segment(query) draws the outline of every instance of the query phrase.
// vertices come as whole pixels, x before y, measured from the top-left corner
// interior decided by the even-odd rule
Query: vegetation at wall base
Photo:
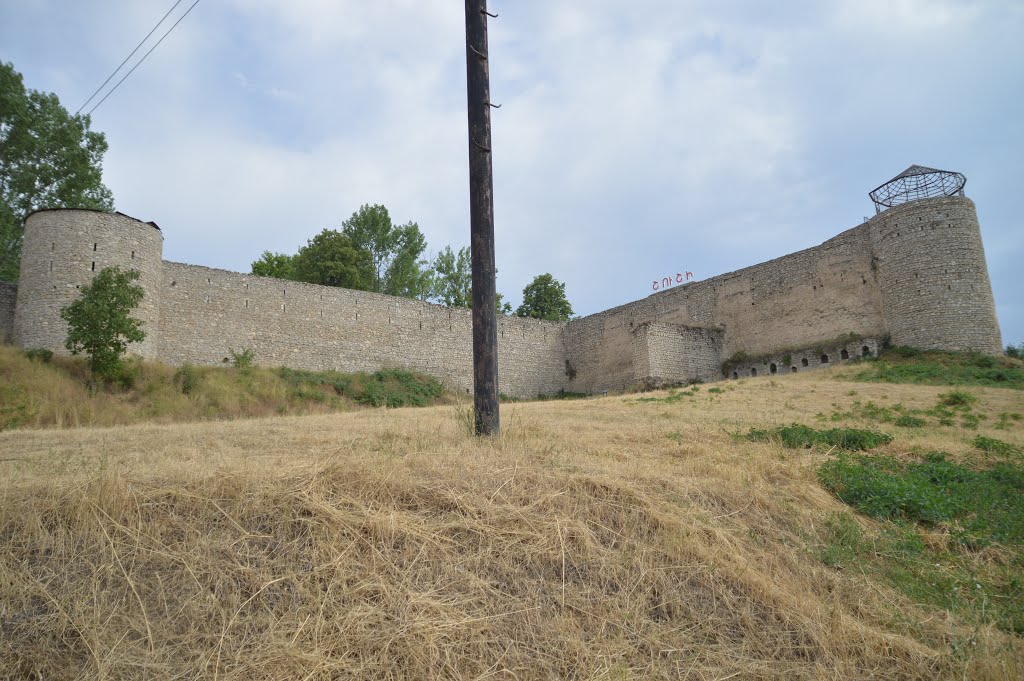
[[[997,387],[1024,390],[1024,361],[1008,357],[999,357],[977,353],[962,353],[942,351],[924,351],[913,348],[897,347],[885,350],[879,358],[870,360],[849,377],[856,381],[895,383],[907,383],[927,385],[973,386]]]
[[[89,390],[90,373],[86,361],[37,350],[25,351],[0,344],[0,430],[24,427],[69,427],[123,425],[150,421],[171,422],[248,418],[288,414],[303,414],[347,411],[360,406],[404,407],[448,403],[452,399],[435,379],[410,372],[391,368],[370,374],[302,371],[283,368],[183,366],[176,368],[132,359],[125,363],[119,376],[98,390]],[[238,357],[244,365],[246,352],[241,350]]]
[[[369,406],[394,408],[410,406],[426,406],[437,402],[444,394],[444,389],[436,379],[416,373],[399,369],[385,369],[370,373],[361,372],[353,374],[331,371],[319,372],[280,368],[276,372],[289,386],[295,395],[318,402],[328,401],[336,396],[349,399],[356,403]]]

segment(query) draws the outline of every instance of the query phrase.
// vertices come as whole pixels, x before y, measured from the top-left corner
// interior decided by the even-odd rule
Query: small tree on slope
[[[74,355],[84,353],[88,355],[93,378],[99,377],[109,380],[115,378],[123,367],[123,357],[129,343],[142,341],[145,337],[140,321],[131,316],[131,312],[139,305],[144,295],[142,287],[134,283],[141,277],[136,270],[121,270],[118,266],[101,270],[90,284],[84,286],[78,299],[60,310],[61,318],[69,325],[65,346]]]

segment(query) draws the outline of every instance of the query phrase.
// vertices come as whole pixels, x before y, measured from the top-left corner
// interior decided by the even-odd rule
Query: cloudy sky
[[[532,276],[548,271],[564,283],[577,314],[593,313],[650,294],[652,280],[687,270],[704,279],[817,244],[874,213],[866,192],[914,163],[964,172],[978,209],[1004,342],[1024,342],[1024,237],[1018,205],[1024,178],[1024,4],[1018,0],[697,1],[675,0],[490,0],[489,9],[501,15],[490,23],[493,112],[498,287],[515,305]],[[103,169],[119,210],[164,228],[164,258],[245,272],[263,250],[293,252],[324,227],[336,227],[363,203],[383,203],[396,221],[417,221],[433,250],[468,245],[468,182],[465,110],[464,5],[457,0],[202,0],[150,57],[93,115],[93,128],[106,133],[110,146]],[[0,59],[12,62],[31,88],[54,92],[74,112],[174,3],[170,0],[0,0]],[[194,2],[183,1],[165,27]]]

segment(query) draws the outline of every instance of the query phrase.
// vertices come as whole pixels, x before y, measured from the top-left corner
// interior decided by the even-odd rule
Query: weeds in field
[[[887,423],[906,428],[922,428],[930,424],[929,418],[934,418],[936,424],[942,426],[954,426],[958,417],[962,428],[976,430],[980,423],[988,418],[986,414],[973,411],[979,396],[964,390],[954,390],[939,395],[936,405],[929,409],[909,409],[900,403],[889,406],[880,405],[872,401],[862,402],[856,399],[849,408],[844,410],[836,403],[832,403],[833,413],[827,417],[821,412],[815,416],[820,421],[828,420],[839,422],[853,419],[874,422]],[[1011,414],[1001,415],[996,428],[1007,429],[1011,421]]]
[[[912,598],[954,611],[964,611],[980,622],[992,621],[1005,631],[1024,635],[1024,466],[1019,462],[1002,461],[988,468],[975,468],[951,461],[942,453],[930,453],[913,462],[885,456],[842,454],[820,466],[819,477],[825,488],[859,512],[883,522],[870,538],[850,514],[841,514],[831,519],[822,558],[830,565],[859,568],[877,575]],[[974,445],[985,451],[1020,451],[1004,443],[979,436]]]
[[[994,455],[1000,457],[1010,457],[1024,455],[1024,450],[1011,444],[998,439],[979,435],[973,439],[972,445],[977,449],[987,454]]]
[[[892,436],[875,431],[851,428],[838,428],[826,430],[818,430],[808,426],[795,424],[768,429],[751,429],[747,435],[747,439],[757,442],[778,441],[786,448],[809,448],[815,445],[822,445],[852,451],[861,451],[871,449],[892,441]]]

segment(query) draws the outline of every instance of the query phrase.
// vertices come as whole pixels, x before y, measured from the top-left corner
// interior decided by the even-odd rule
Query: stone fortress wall
[[[1003,350],[974,204],[964,196],[917,200],[892,208],[818,246],[737,271],[673,288],[604,312],[567,323],[566,356],[575,376],[566,389],[587,392],[626,388],[642,379],[654,384],[723,377],[710,369],[741,353],[751,359],[732,368],[738,377],[767,373],[774,359],[778,372],[819,368],[826,354],[830,363],[859,357],[876,354],[884,337],[894,344],[934,349],[967,350],[996,354]],[[707,337],[676,341],[664,326],[676,327],[680,337],[702,329]],[[798,355],[801,362],[782,364],[785,355]],[[680,363],[685,353],[690,365]]]
[[[964,196],[921,200],[894,207],[818,246],[731,273],[669,289],[607,311],[563,323],[499,317],[499,387],[504,394],[523,397],[566,391],[591,392],[723,378],[723,367],[737,376],[810,370],[829,363],[876,353],[885,336],[897,345],[999,353],[1002,348],[974,204]],[[222,364],[233,350],[252,349],[260,365],[357,371],[400,366],[433,375],[455,390],[472,389],[471,312],[420,301],[253,276],[162,260],[162,235],[158,227],[123,215],[81,210],[46,210],[26,219],[21,277],[14,297],[11,285],[0,286],[0,326],[17,345],[62,351],[66,331],[58,312],[99,269],[115,264],[140,270],[146,295],[137,316],[143,320],[148,338],[132,350],[146,358],[173,364]]]

